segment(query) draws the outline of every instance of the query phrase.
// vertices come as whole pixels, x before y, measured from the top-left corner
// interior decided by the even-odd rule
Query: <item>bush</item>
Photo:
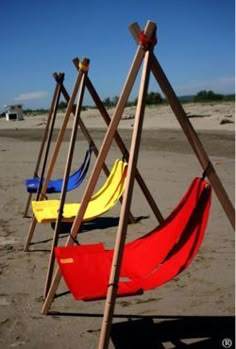
[[[209,91],[203,90],[199,92],[198,92],[196,96],[194,98],[194,102],[200,102],[217,101],[222,101],[224,97],[220,94],[217,94],[210,90]]]
[[[163,100],[160,94],[159,93],[151,92],[147,95],[146,102],[147,105],[153,105],[160,104],[164,101]],[[137,105],[137,97],[134,102],[135,105]]]

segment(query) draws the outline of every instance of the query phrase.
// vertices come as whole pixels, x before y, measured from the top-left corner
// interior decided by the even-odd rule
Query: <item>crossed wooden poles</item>
[[[141,80],[130,152],[128,159],[128,168],[125,193],[124,193],[112,265],[103,320],[100,339],[98,347],[101,349],[107,348],[109,343],[109,336],[115,304],[121,264],[127,229],[129,212],[135,176],[137,179],[137,163],[145,105],[145,100],[147,93],[150,71],[153,73],[159,85],[166,97],[190,144],[209,180],[231,224],[234,228],[234,223],[235,212],[226,192],[205,150],[185,113],[159,63],[157,59],[153,53],[153,49],[140,43],[140,35],[141,31],[137,23],[130,25],[130,30],[138,46],[137,50],[126,81],[117,105],[112,119],[109,124],[106,134],[91,175],[82,199],[79,211],[73,223],[70,234],[66,242],[66,246],[72,245],[74,240],[79,232],[87,206],[95,188],[99,176],[113,139],[117,134],[117,128],[140,67],[143,61],[143,68]],[[44,303],[42,310],[42,314],[47,314],[55,295],[61,276],[60,270],[58,268],[55,273]],[[144,35],[147,39],[151,39],[156,31],[156,24],[148,20],[144,31]]]
[[[98,348],[103,349],[108,348],[110,329],[114,310],[121,265],[127,230],[133,187],[135,178],[138,180],[137,162],[145,107],[145,101],[147,93],[150,74],[152,72],[167,99],[191,146],[210,182],[233,228],[235,224],[234,218],[235,212],[226,192],[201,142],[186,115],[159,63],[153,52],[153,47],[147,45],[155,35],[156,27],[155,23],[148,21],[142,35],[146,38],[147,46],[140,42],[141,31],[137,23],[130,25],[130,30],[138,46],[135,56],[119,99],[112,119],[106,116],[108,127],[105,137],[99,152],[91,175],[84,193],[78,213],[73,223],[70,234],[66,242],[66,246],[72,245],[80,229],[86,209],[95,188],[100,173],[102,169],[113,139],[115,139],[124,155],[128,153],[120,141],[117,132],[117,128],[127,102],[134,83],[143,62],[143,69],[141,79],[130,151],[127,157],[128,163],[128,168],[125,192],[123,198],[119,223],[113,258],[111,271],[103,320]],[[80,70],[78,77],[78,85],[82,79],[80,96],[82,100],[84,85],[86,85],[102,115],[107,113],[102,103],[100,103],[97,95],[85,71]],[[46,298],[42,310],[42,314],[47,314],[53,300],[61,278],[60,270],[57,268],[49,289],[46,293]],[[158,220],[162,221],[163,219],[150,193],[147,195],[146,189],[141,187],[146,197]],[[68,103],[66,115],[70,113],[75,96],[75,89]],[[51,164],[48,171],[49,173],[45,180],[42,192],[44,195],[51,173]],[[33,233],[30,231],[25,248],[28,248]],[[77,106],[77,112],[80,111],[81,102],[80,97]],[[33,219],[32,225],[36,224]]]
[[[58,104],[58,98],[54,100],[53,97],[54,105],[50,108],[54,111],[48,115],[53,117],[52,118],[50,131],[48,139],[44,161],[40,178],[39,187],[36,198],[36,200],[41,200],[45,198],[46,194],[46,189],[52,173],[64,135],[69,118],[70,113],[74,111],[74,121],[72,129],[71,137],[64,175],[57,220],[54,230],[52,245],[49,261],[44,293],[45,298],[51,283],[55,261],[54,248],[57,245],[60,228],[63,216],[63,209],[66,198],[66,191],[73,155],[77,129],[79,125],[97,157],[99,153],[98,150],[88,130],[80,117],[81,110],[85,86],[88,89],[106,124],[109,125],[111,121],[110,117],[106,110],[93,85],[87,74],[88,72],[88,60],[84,59],[81,63],[78,58],[73,60],[76,67],[79,71],[77,80],[73,92],[72,97],[70,98],[63,84],[63,81],[55,73],[54,76],[57,82],[55,93],[58,97],[60,92],[68,103],[62,127],[58,136],[52,157],[44,183],[41,181],[44,175],[48,152],[51,139],[53,126],[55,121],[56,113],[56,108]],[[162,215],[157,205],[145,183],[138,169],[136,169],[136,173],[135,175],[138,183],[154,213],[159,222],[163,221]],[[33,216],[23,251],[28,251],[37,222]],[[129,156],[129,153],[122,139],[117,131],[116,131],[114,135],[115,140],[124,157],[128,160]],[[79,93],[76,110],[73,109],[73,102],[79,89]],[[109,171],[104,161],[102,167],[106,175],[109,176]],[[135,223],[135,219],[131,213],[129,213],[129,219],[131,223]],[[78,85],[78,79],[80,83]]]
[[[54,127],[57,113],[58,105],[60,98],[63,83],[64,79],[64,73],[54,73],[53,75],[56,81],[56,85],[53,96],[49,112],[40,147],[33,175],[34,178],[39,178],[39,183],[37,192],[36,196],[36,200],[38,200],[41,192],[43,181],[50,148]],[[29,208],[31,201],[32,197],[32,193],[29,193],[26,203],[23,217],[27,217]],[[41,163],[42,160],[41,172],[39,176],[39,171]],[[44,159],[43,157],[44,154]]]

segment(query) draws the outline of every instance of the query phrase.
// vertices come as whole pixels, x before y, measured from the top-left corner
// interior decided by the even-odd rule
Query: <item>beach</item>
[[[25,178],[32,178],[47,118],[46,114],[32,117],[25,116],[24,121],[8,121],[0,118],[0,210],[0,348],[51,349],[92,349],[97,347],[104,308],[104,301],[83,302],[74,300],[62,280],[51,308],[54,313],[50,315],[42,315],[43,293],[53,231],[50,224],[37,224],[29,252],[23,252],[24,242],[32,219],[23,217],[24,210],[28,195],[25,188]],[[233,229],[219,201],[213,191],[211,210],[205,236],[199,252],[191,265],[174,279],[159,288],[146,292],[141,296],[117,298],[109,348],[154,348],[153,343],[159,348],[173,348],[174,343],[199,343],[205,338],[212,340],[196,348],[211,348],[212,343],[220,344],[226,338],[232,339],[232,319],[235,313],[234,300],[234,249],[235,245]],[[165,218],[176,206],[194,177],[201,176],[203,171],[186,138],[168,105],[146,108],[138,162],[138,167],[160,210]],[[225,102],[224,103],[198,104],[191,103],[184,105],[187,115],[208,154],[215,169],[233,205],[235,198],[235,103]],[[92,227],[85,227],[79,235],[80,244],[103,242],[107,248],[113,248],[120,214],[120,202],[113,209],[102,216]],[[127,242],[144,235],[157,226],[158,222],[136,181],[132,198],[131,211],[138,221],[136,224],[129,224]],[[107,129],[104,122],[96,109],[87,109],[81,116],[99,150]],[[66,133],[53,173],[54,179],[63,177],[73,121],[71,116]],[[135,108],[126,108],[118,130],[129,150],[135,114]],[[80,130],[78,130],[77,140],[71,169],[75,170],[83,160],[88,144]],[[76,190],[67,194],[66,202],[80,202],[96,159],[93,154],[88,174],[84,183]],[[110,170],[115,159],[123,157],[114,141],[105,162]],[[57,118],[50,156],[63,119],[63,112]],[[102,172],[96,187],[99,188],[106,178]],[[62,234],[59,244],[65,244],[66,235]],[[52,194],[49,198],[58,198],[59,194]],[[113,116],[114,109],[108,111]]]

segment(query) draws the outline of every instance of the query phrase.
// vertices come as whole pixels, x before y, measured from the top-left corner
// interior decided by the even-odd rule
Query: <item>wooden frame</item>
[[[70,100],[69,101],[66,110],[62,125],[56,141],[55,147],[53,153],[48,169],[47,174],[38,199],[42,201],[45,197],[49,181],[52,175],[53,169],[55,165],[63,139],[65,132],[69,119],[71,112],[73,112],[73,107],[75,99],[77,95],[80,84],[82,79],[83,73],[82,71],[79,71]],[[33,215],[31,222],[25,243],[24,247],[24,251],[28,251],[33,235],[37,222],[34,216]],[[86,64],[88,59],[84,59],[84,63]]]
[[[158,221],[161,222],[163,221],[163,217],[160,210],[157,205],[139,171],[137,167],[136,169],[135,176],[138,184],[151,208]],[[94,101],[96,106],[100,112],[107,126],[109,126],[111,119],[108,113],[96,91],[91,81],[87,75],[86,84],[86,86],[90,94]],[[114,139],[116,143],[122,154],[126,159],[128,162],[129,156],[129,152],[117,130],[116,131],[114,137]],[[73,61],[76,68],[78,67],[79,63],[79,59],[75,58]]]
[[[44,298],[46,298],[51,282],[52,278],[55,260],[54,252],[54,248],[57,244],[59,229],[60,222],[62,218],[63,207],[65,200],[63,199],[60,205],[60,207],[57,222],[55,228],[53,241],[50,255],[47,274],[44,291]],[[135,176],[140,187],[145,197],[158,221],[161,222],[163,221],[163,217],[157,205],[145,183],[137,167],[136,169]],[[84,83],[87,88],[97,107],[107,126],[109,126],[111,119],[106,109],[87,74],[84,80]],[[129,152],[122,139],[118,132],[116,130],[114,138],[121,152],[128,162],[129,156]],[[73,59],[74,66],[79,70],[80,62],[78,58]],[[135,223],[135,219],[130,211],[128,213],[130,223]],[[82,120],[80,118],[78,121],[81,127]],[[68,100],[69,97],[64,95],[64,97]],[[82,123],[82,131],[85,127]],[[120,200],[122,204],[122,197]],[[105,163],[104,161],[102,167]]]
[[[106,300],[98,349],[107,349],[109,344],[109,338],[116,298],[124,248],[127,229],[127,211],[130,207],[134,178],[134,169],[137,162],[138,152],[140,141],[143,116],[143,110],[147,91],[147,87],[150,71],[150,66],[156,79],[166,96],[186,136],[206,174],[233,228],[235,229],[234,223],[235,211],[222,184],[215,171],[205,150],[187,117],[172,88],[152,51],[146,51],[144,62],[144,68],[140,88],[136,115],[130,154],[130,160],[128,165],[127,186],[125,191],[123,204],[121,210],[120,219],[115,246]],[[137,24],[133,24],[130,28],[138,44],[140,30]]]
[[[92,173],[82,199],[80,209],[72,226],[71,235],[66,242],[66,246],[73,244],[73,240],[78,233],[88,204],[96,184],[104,162],[109,150],[112,141],[115,136],[117,128],[133,85],[141,65],[144,60],[143,70],[141,80],[131,146],[128,164],[127,182],[122,205],[110,277],[106,302],[99,345],[99,349],[104,349],[108,347],[110,330],[115,304],[121,264],[127,229],[129,212],[136,170],[144,114],[145,102],[148,86],[150,70],[153,74],[167,98],[173,111],[177,118],[183,130],[215,192],[231,224],[234,229],[234,223],[235,211],[221,182],[205,150],[184,111],[154,54],[152,48],[145,48],[139,41],[140,30],[137,24],[131,24],[130,30],[136,41],[138,46],[133,62],[113,116],[109,126],[99,153]],[[57,269],[42,309],[43,314],[47,314],[52,302],[61,277],[60,269]],[[144,30],[144,34],[147,38],[151,38],[156,29],[155,23],[148,21]]]
[[[62,85],[64,80],[64,73],[54,73],[53,75],[56,81],[56,85],[51,104],[47,121],[42,140],[37,160],[34,171],[33,178],[39,177],[39,184],[36,196],[36,201],[39,196],[41,191],[42,185],[42,180],[44,176],[48,155],[51,143],[51,140],[55,122],[57,111],[59,101],[62,89]],[[30,203],[32,198],[32,193],[29,193],[25,208],[23,217],[27,217]],[[45,152],[41,172],[39,176],[38,174],[39,170],[44,151],[45,146]]]
[[[45,288],[44,293],[44,297],[46,297],[52,278],[55,259],[54,251],[54,247],[57,246],[60,229],[63,216],[63,212],[66,196],[67,190],[66,190],[70,173],[76,139],[79,122],[83,99],[85,88],[85,82],[87,71],[85,71],[82,77],[80,89],[75,114],[72,130],[68,153],[63,181],[62,189],[60,197],[60,202],[58,212],[58,216],[57,218],[53,236],[52,246],[50,254],[48,270],[46,280]]]
[[[187,116],[172,87],[169,82],[156,57],[152,52],[152,57],[151,70],[154,76],[167,99],[174,113],[194,152],[197,157],[211,184],[222,206],[234,230],[235,228],[235,210],[220,180],[201,142]],[[141,31],[137,23],[133,23],[135,24],[130,25],[130,30],[136,42],[139,43],[139,36]]]
[[[54,256],[54,248],[57,244],[63,210],[64,205],[65,201],[65,193],[61,194],[60,207],[58,216],[53,236],[53,240],[51,250],[49,261],[47,274],[44,291],[44,297],[46,297],[51,281],[53,272],[55,259]],[[160,223],[164,219],[156,203],[146,185],[138,169],[136,169],[135,176],[140,187],[149,204],[152,209],[154,214]],[[106,110],[91,81],[86,73],[85,84],[93,99],[105,122],[108,127],[111,120],[109,115]],[[96,156],[98,155],[98,151],[91,137],[82,120],[78,116],[78,122],[81,129],[85,136],[92,146]],[[114,138],[124,157],[128,160],[129,156],[129,153],[122,139],[116,130]],[[32,239],[35,228],[37,223],[33,217],[28,236],[25,245],[25,251],[28,250],[29,245]],[[62,82],[61,87],[62,94],[68,103],[70,98]],[[108,177],[110,172],[103,161],[102,167]],[[129,220],[131,223],[135,223],[135,219],[131,212],[129,212]],[[79,68],[80,62],[78,58],[73,60],[73,61],[77,69]],[[36,201],[40,199],[40,194],[43,195],[42,193],[38,192]],[[120,200],[122,203],[122,198]],[[64,179],[65,182],[65,176]]]
[[[75,99],[77,93],[79,88],[80,82],[78,84],[78,79],[82,80],[80,75],[81,73],[80,71],[74,88],[73,94],[71,98],[70,98],[62,82],[61,86],[61,91],[66,101],[68,102],[67,111],[66,111],[62,127],[58,136],[55,147],[49,167],[47,175],[44,181],[48,184],[59,152],[65,132],[69,119],[69,114],[68,107],[69,109],[69,102],[72,106],[72,110],[70,106],[71,113],[75,113],[73,104],[70,99],[72,98]],[[81,130],[87,140],[91,146],[95,156],[98,156],[99,152],[97,147],[92,138],[89,132],[81,118],[79,118],[78,121]],[[25,243],[24,247],[24,251],[29,251],[29,246],[32,240],[33,236],[37,223],[36,219],[33,216],[31,222]],[[37,194],[36,200],[43,200],[46,195],[45,182],[43,187],[41,186]],[[102,169],[107,177],[110,175],[110,172],[104,161]],[[129,213],[129,218],[131,223],[135,223],[135,219],[131,213]],[[54,74],[55,79],[57,74]],[[43,177],[41,173],[41,178]],[[119,200],[122,202],[122,199]],[[96,92],[94,88],[95,94]]]
[[[147,95],[148,85],[150,74],[150,51],[146,51],[144,59],[144,65],[141,80],[136,113],[130,152],[130,156],[128,165],[127,180],[126,188],[124,194],[123,204],[122,204],[119,224],[117,232],[115,245],[110,276],[103,319],[99,343],[98,348],[100,349],[108,347],[109,341],[110,328],[112,323],[112,318],[114,311],[115,303],[118,287],[121,266],[128,224],[127,217],[128,219],[127,213],[130,207],[131,203],[135,174],[135,169],[137,164],[139,148],[141,139],[142,126],[144,117],[145,101]]]
[[[144,57],[145,52],[140,44],[137,50],[129,72],[120,97],[116,106],[114,114],[109,125],[103,142],[91,175],[84,193],[78,213],[73,223],[71,231],[69,236],[66,242],[66,246],[72,245],[78,233],[83,220],[83,217],[90,199],[93,193],[95,187],[104,162],[110,148],[113,139],[116,133],[118,125],[121,119],[122,115],[130,94]],[[42,314],[47,314],[53,300],[57,288],[61,278],[61,274],[58,267],[55,273],[49,290],[42,309]],[[153,22],[148,22],[145,29],[144,33],[149,37],[152,35],[156,28],[156,26]]]

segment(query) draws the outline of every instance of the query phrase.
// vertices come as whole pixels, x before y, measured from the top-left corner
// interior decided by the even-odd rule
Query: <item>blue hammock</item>
[[[87,173],[90,163],[91,158],[92,148],[90,145],[88,149],[86,152],[86,154],[83,162],[80,168],[71,175],[69,177],[67,185],[67,191],[71,191],[77,188],[83,181]],[[46,193],[60,193],[62,189],[63,181],[63,179],[55,179],[49,181]],[[27,192],[32,193],[37,193],[40,181],[40,180],[37,176],[36,178],[32,178],[28,179],[25,180]]]

